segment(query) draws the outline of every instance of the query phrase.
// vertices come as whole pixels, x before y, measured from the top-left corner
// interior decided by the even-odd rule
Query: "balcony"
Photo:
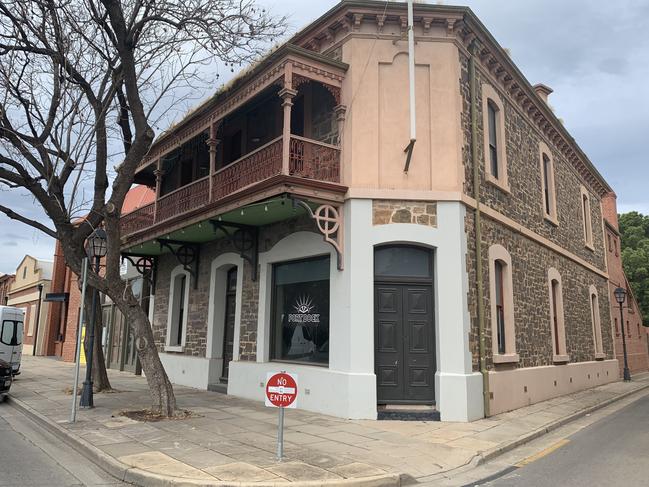
[[[149,204],[123,216],[121,220],[122,237],[127,237],[189,213],[218,206],[223,200],[235,197],[241,192],[276,176],[282,176],[284,138],[280,136],[219,170],[212,175],[204,177],[158,198],[156,202]],[[289,142],[289,164],[288,177],[332,183],[340,183],[340,147],[295,135],[291,135]]]
[[[341,62],[288,44],[274,52],[191,113],[171,130],[158,139],[136,171],[135,182],[155,188],[156,201],[123,216],[121,221],[122,239],[126,248],[183,230],[229,211],[275,197],[289,194],[318,203],[329,202],[340,203],[346,190],[342,184],[339,140],[346,108],[340,104],[342,83],[348,66]]]

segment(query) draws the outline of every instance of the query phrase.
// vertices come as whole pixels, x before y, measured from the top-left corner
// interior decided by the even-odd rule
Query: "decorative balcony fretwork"
[[[209,197],[209,178],[205,177],[161,197],[158,201],[155,219],[156,223],[163,221],[196,208],[208,201]]]
[[[153,225],[155,213],[155,204],[153,203],[139,208],[121,217],[120,224],[121,234],[124,235],[130,234]]]
[[[292,135],[290,142],[290,151],[289,174],[293,176],[331,182],[340,182],[340,149],[334,146],[305,138]]]
[[[242,258],[249,262],[251,266],[251,277],[252,281],[257,281],[259,238],[259,231],[258,227],[216,220],[210,220],[215,232],[219,230],[223,232],[226,237],[232,244],[239,253]]]
[[[282,137],[280,137],[241,158],[215,173],[213,176],[213,190],[212,199],[216,201],[245,187],[257,182],[264,180],[281,173],[282,161]]]
[[[195,243],[169,239],[162,239],[161,238],[157,239],[161,250],[167,248],[188,273],[190,273],[193,279],[194,289],[196,289],[198,284],[198,269],[200,253],[200,245]]]
[[[150,287],[153,294],[155,293],[155,288],[157,269],[157,256],[142,255],[134,253],[122,252],[121,257],[122,263],[125,259],[129,261],[140,275],[149,282]]]

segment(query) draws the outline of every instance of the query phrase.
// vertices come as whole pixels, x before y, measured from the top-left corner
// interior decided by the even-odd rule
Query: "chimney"
[[[547,104],[548,102],[548,97],[553,91],[551,88],[546,85],[540,83],[535,85],[534,84],[533,88],[537,95]]]

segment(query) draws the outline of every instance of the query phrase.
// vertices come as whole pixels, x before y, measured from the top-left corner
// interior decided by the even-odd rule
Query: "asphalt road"
[[[81,455],[44,430],[7,403],[1,403],[0,408],[0,486],[22,487],[105,486],[119,486],[128,485],[118,481]]]
[[[558,486],[575,487],[623,486],[628,487],[649,487],[649,395],[643,398],[564,439],[520,463],[520,467],[500,478],[489,482],[474,482],[471,486],[508,487],[554,487]]]

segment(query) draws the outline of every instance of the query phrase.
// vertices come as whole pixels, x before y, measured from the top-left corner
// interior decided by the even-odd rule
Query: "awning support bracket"
[[[342,206],[337,207],[329,204],[323,204],[318,206],[314,211],[306,201],[294,197],[290,197],[295,208],[299,206],[306,210],[310,217],[314,220],[319,231],[323,236],[324,241],[333,246],[336,251],[337,257],[337,266],[338,270],[344,270],[344,237],[343,230],[344,226],[342,210]]]
[[[170,239],[163,239],[159,238],[155,240],[159,243],[161,250],[167,248],[183,267],[183,269],[190,273],[194,279],[194,289],[197,289],[198,285],[198,269],[200,254],[200,244]]]
[[[215,233],[220,230],[225,234],[225,236],[239,253],[239,255],[251,265],[251,278],[253,282],[257,281],[259,244],[259,229],[255,226],[217,220],[209,220],[214,229]]]
[[[143,278],[149,280],[152,295],[155,293],[155,285],[157,273],[157,257],[153,256],[134,253],[123,252],[121,255],[121,261],[127,260],[134,266],[136,270]]]

